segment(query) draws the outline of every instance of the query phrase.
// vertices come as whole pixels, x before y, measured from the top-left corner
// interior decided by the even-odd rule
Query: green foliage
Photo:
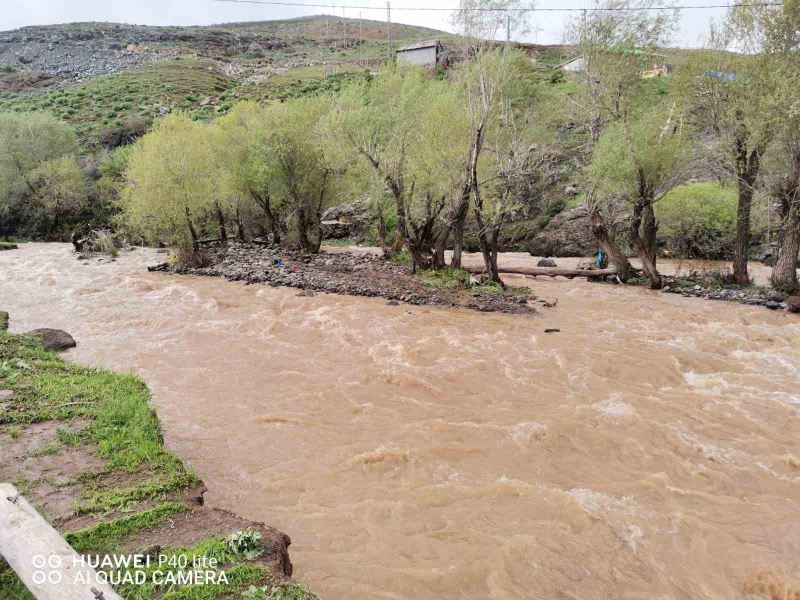
[[[36,233],[41,226],[50,231],[53,226],[52,211],[56,210],[60,216],[78,208],[78,204],[86,198],[80,196],[82,186],[81,175],[72,157],[78,152],[77,138],[70,128],[52,117],[41,114],[20,114],[0,113],[0,233],[7,234],[23,231]]]
[[[729,258],[732,251],[734,229],[736,218],[736,191],[713,182],[701,182],[683,185],[669,192],[656,206],[656,214],[660,223],[660,236],[663,240],[664,245],[673,255],[690,258],[720,259]]]
[[[219,96],[234,86],[234,82],[217,71],[213,62],[200,59],[184,60],[160,63],[114,75],[93,78],[85,83],[32,97],[28,94],[0,95],[0,111],[42,111],[54,114],[75,127],[84,141],[97,137],[105,130],[142,117],[157,118],[165,111],[186,109],[192,117],[206,121],[211,120],[216,114],[212,105],[200,106],[198,98]]]
[[[120,198],[120,207],[126,225],[131,232],[154,244],[164,240],[184,249],[191,249],[194,235],[202,235],[209,227],[209,216],[215,202],[220,198],[218,162],[213,151],[208,129],[180,112],[166,117],[136,143],[127,159],[126,186]]]
[[[226,541],[230,549],[234,554],[242,556],[248,560],[252,560],[262,555],[264,550],[260,543],[262,535],[259,531],[250,529],[238,531],[231,534]]]
[[[447,267],[442,269],[435,269],[420,271],[419,276],[425,284],[434,287],[444,287],[452,289],[465,289],[470,286],[470,280],[471,276],[469,272],[458,268]]]
[[[588,172],[589,179],[597,188],[599,194],[605,197],[616,197],[630,204],[654,203],[680,182],[682,171],[690,159],[691,141],[685,133],[679,119],[668,106],[658,106],[640,113],[630,120],[626,118],[609,127],[597,143]]]

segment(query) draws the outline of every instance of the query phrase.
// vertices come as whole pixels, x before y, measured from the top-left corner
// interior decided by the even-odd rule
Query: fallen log
[[[567,278],[584,277],[592,279],[616,275],[616,269],[587,269],[552,267],[508,267],[498,266],[499,273],[518,274],[532,276],[564,277]],[[477,267],[465,266],[464,269],[471,273],[478,274],[482,274],[486,272],[485,267]]]
[[[92,567],[88,566],[56,530],[52,528],[31,504],[10,483],[0,483],[0,553],[34,597],[40,600],[64,600],[102,598],[106,600],[122,600],[118,594],[102,579]]]

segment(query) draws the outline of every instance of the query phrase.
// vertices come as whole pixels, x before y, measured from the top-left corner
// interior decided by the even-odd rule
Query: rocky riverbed
[[[151,271],[163,270],[172,272],[225,278],[232,281],[243,281],[250,284],[261,283],[299,288],[302,295],[312,295],[317,292],[385,298],[390,302],[467,308],[480,311],[522,314],[534,314],[533,303],[547,304],[533,296],[527,288],[508,288],[505,292],[496,286],[484,284],[474,276],[464,285],[437,284],[411,272],[410,264],[390,261],[371,254],[330,253],[306,254],[258,244],[234,244],[209,250],[208,255],[212,265],[198,268],[182,266],[165,263],[151,267]]]
[[[715,300],[730,301],[748,305],[763,306],[771,310],[780,310],[784,309],[789,312],[800,313],[800,296],[790,296],[779,291],[763,287],[745,287],[730,285],[721,285],[709,284],[703,277],[685,278],[667,277],[662,292],[667,293],[680,294],[686,297],[694,297]]]

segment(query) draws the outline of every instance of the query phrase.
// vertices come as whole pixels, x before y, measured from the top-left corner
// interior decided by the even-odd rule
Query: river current
[[[574,281],[512,279],[558,304],[528,317],[429,307],[388,306],[384,300],[320,294],[298,298],[298,290],[149,272],[143,267],[164,259],[153,250],[137,249],[113,261],[78,260],[66,244],[23,244],[18,251],[0,252],[0,308],[10,312],[12,332],[39,327],[64,328],[79,341],[68,359],[137,374],[149,383],[169,447],[190,463],[209,488],[207,501],[288,532],[296,574],[324,598],[448,599],[597,598],[747,598],[758,589],[797,590],[800,567],[800,323],[797,315],[622,286]],[[513,254],[500,260],[530,265],[531,258]]]

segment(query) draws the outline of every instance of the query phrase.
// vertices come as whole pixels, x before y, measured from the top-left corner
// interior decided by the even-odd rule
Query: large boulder
[[[368,225],[368,218],[366,210],[360,205],[354,204],[328,208],[322,215],[321,220],[323,238],[330,239],[361,238],[364,234]]]
[[[576,256],[583,256],[594,254],[599,247],[591,229],[591,224],[584,206],[575,206],[559,213],[551,220],[545,228],[533,237],[528,244],[528,252],[534,256],[553,256],[557,257]]]
[[[34,337],[38,337],[42,339],[44,348],[48,350],[58,351],[62,351],[76,346],[76,342],[70,334],[62,330],[49,328],[39,328],[27,332],[23,335]]]
[[[800,313],[800,296],[792,296],[787,298],[785,304],[786,310],[791,313]]]

